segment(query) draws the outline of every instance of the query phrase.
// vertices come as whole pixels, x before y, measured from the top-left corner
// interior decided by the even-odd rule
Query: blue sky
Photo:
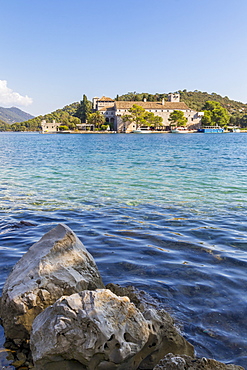
[[[206,91],[210,93],[214,92],[238,101],[247,102],[247,0],[114,0],[0,0],[1,31],[0,36],[0,106],[16,106],[34,115],[45,114],[79,100],[84,93],[90,98],[104,95],[112,97],[132,91],[156,93],[167,93],[181,89]]]

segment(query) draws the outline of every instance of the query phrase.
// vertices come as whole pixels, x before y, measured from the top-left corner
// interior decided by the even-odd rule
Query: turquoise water
[[[247,134],[193,134],[179,135],[167,134],[133,135],[119,134],[53,135],[0,133],[0,290],[13,266],[28,248],[57,223],[63,222],[72,228],[95,258],[105,283],[113,282],[125,285],[131,284],[147,291],[162,302],[173,316],[184,335],[194,345],[199,356],[213,357],[221,361],[240,364],[247,367],[247,325],[246,321],[247,211]],[[36,226],[23,225],[20,221],[29,221]],[[1,345],[4,341],[3,331],[0,331]]]

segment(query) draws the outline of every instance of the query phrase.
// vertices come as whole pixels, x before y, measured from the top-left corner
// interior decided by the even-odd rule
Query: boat
[[[224,133],[224,128],[223,128],[219,126],[206,126],[200,129],[198,129],[198,132],[201,133]]]
[[[132,131],[132,133],[151,133],[151,129],[150,131],[149,128],[141,127],[140,128],[136,128],[138,129]]]
[[[171,129],[171,133],[177,133],[179,134],[183,133],[182,134],[186,133],[190,133],[190,132],[187,128],[183,127],[178,127]]]

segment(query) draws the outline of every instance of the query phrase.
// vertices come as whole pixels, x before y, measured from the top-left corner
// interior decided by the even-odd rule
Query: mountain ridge
[[[8,108],[0,107],[0,120],[6,123],[10,124],[23,122],[33,118],[35,117],[30,114],[21,110],[21,109],[14,107]]]

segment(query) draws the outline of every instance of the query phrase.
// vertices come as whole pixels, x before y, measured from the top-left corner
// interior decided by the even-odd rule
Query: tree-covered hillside
[[[226,108],[230,114],[238,112],[247,112],[247,104],[231,100],[227,97],[223,97],[218,94],[214,93],[209,94],[209,93],[196,90],[195,91],[179,90],[180,96],[180,100],[184,102],[192,109],[198,111],[202,110],[203,106],[205,105],[206,101],[215,101],[220,103],[222,107]],[[129,93],[122,95],[121,96],[117,95],[116,100],[122,101],[143,101],[144,97],[149,101],[160,101],[164,98],[166,102],[168,99],[168,93],[158,93],[154,94],[144,93],[129,92]]]

